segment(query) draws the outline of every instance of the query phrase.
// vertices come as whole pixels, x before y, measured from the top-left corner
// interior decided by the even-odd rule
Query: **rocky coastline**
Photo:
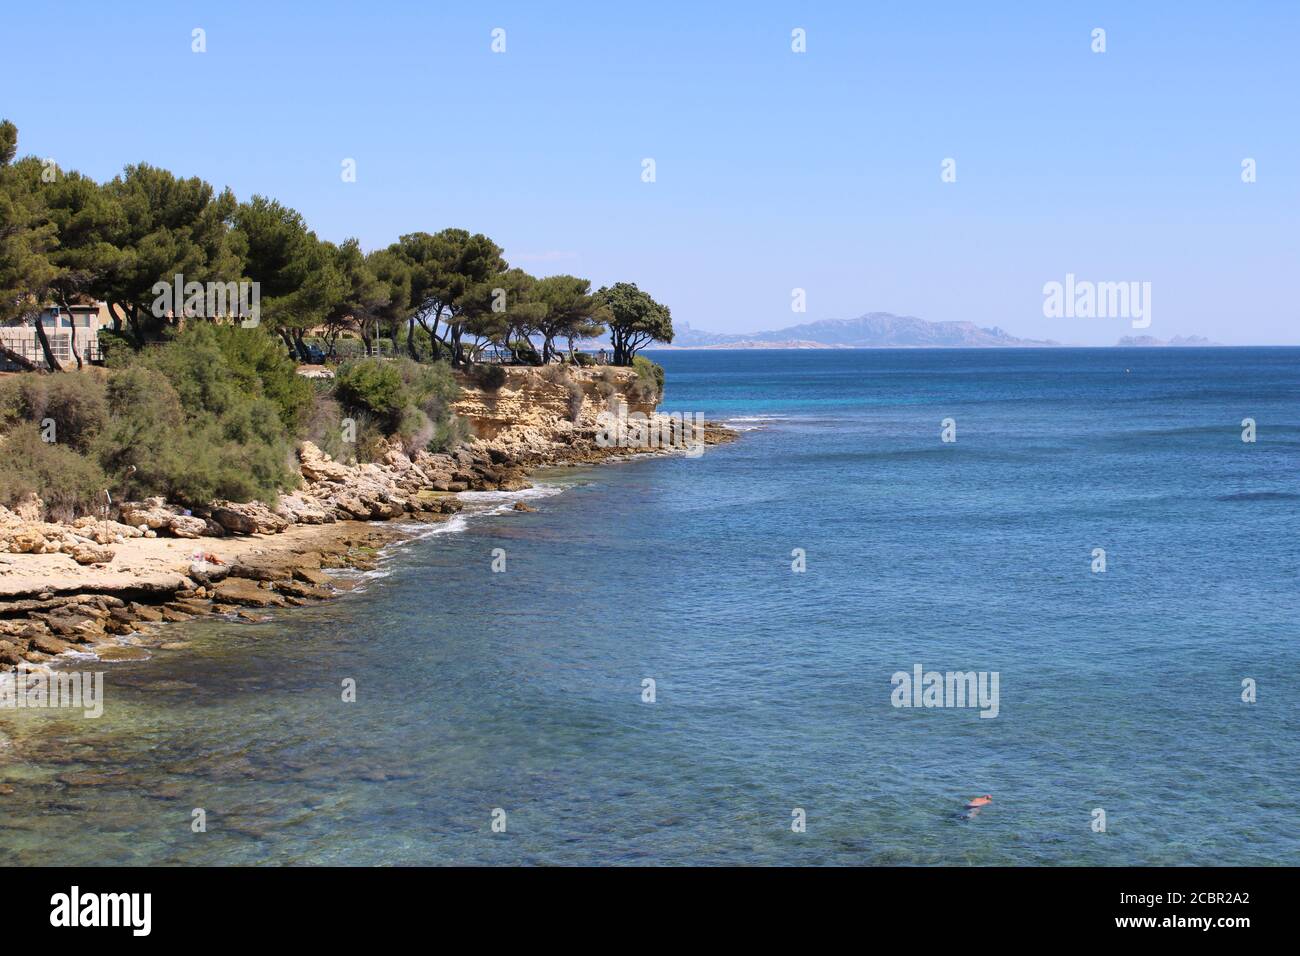
[[[455,412],[469,422],[476,437],[450,453],[417,452],[413,457],[394,444],[373,463],[348,464],[335,460],[307,440],[297,450],[300,484],[270,504],[220,501],[187,510],[157,498],[122,503],[102,517],[84,516],[70,523],[46,521],[40,500],[23,501],[13,511],[0,507],[0,672],[22,666],[45,666],[66,653],[90,653],[104,661],[148,658],[144,645],[161,642],[160,626],[214,614],[245,620],[262,620],[268,610],[329,600],[340,592],[330,569],[369,569],[383,546],[410,533],[410,524],[444,522],[463,509],[460,491],[523,491],[533,471],[544,466],[590,464],[631,455],[681,452],[677,447],[628,447],[601,441],[601,412],[618,403],[668,430],[671,424],[637,388],[631,370],[563,370],[511,368],[500,386],[487,392],[463,375]],[[708,422],[697,439],[710,446],[735,439],[735,432]]]

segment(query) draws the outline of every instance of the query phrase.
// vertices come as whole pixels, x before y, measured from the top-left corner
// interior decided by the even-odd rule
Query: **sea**
[[[211,619],[172,626],[146,662],[71,661],[70,668],[104,672],[104,713],[0,710],[0,856],[8,864],[1164,865],[1300,865],[1300,348],[664,351],[650,355],[668,371],[664,410],[703,414],[739,430],[738,441],[687,454],[545,471],[525,493],[473,495],[466,513],[393,547],[353,591],[326,605],[272,612],[260,624]]]

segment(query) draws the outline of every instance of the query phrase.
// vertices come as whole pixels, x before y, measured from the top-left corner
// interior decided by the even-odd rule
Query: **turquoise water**
[[[293,863],[1300,864],[1297,680],[1300,669],[1300,349],[1026,351],[667,352],[668,408],[738,421],[743,439],[699,457],[645,460],[550,474],[536,514],[498,509],[396,550],[362,592],[255,626],[208,621],[169,630],[191,644],[142,664],[109,664],[105,717],[0,716],[11,759],[0,758],[0,853],[14,863]],[[968,708],[893,708],[891,675],[919,664],[927,669],[999,672],[999,714],[991,720]],[[962,804],[981,793],[995,802],[972,817]],[[1258,442],[1240,441],[1244,417],[1258,421]],[[957,442],[940,442],[940,421],[955,418]],[[190,831],[194,807],[207,811],[207,833]],[[1105,548],[1107,572],[1091,573],[1093,548]],[[1257,681],[1258,702],[1242,702],[1242,679]],[[356,680],[357,702],[340,700],[343,679]],[[806,811],[807,832],[791,832],[793,809]],[[791,572],[794,548],[806,551],[806,573]],[[490,571],[495,548],[506,550],[506,572]],[[1106,811],[1106,833],[1092,832],[1094,808]],[[655,680],[656,702],[642,702],[643,679]],[[493,809],[505,810],[506,832],[492,832]]]

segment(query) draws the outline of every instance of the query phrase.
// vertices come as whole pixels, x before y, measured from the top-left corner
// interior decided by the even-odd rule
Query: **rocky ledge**
[[[275,549],[248,551],[226,562],[210,553],[196,553],[188,572],[151,587],[147,580],[129,586],[64,593],[46,590],[32,596],[0,603],[0,671],[23,663],[36,664],[69,651],[90,651],[103,660],[130,660],[148,657],[143,647],[160,624],[187,621],[203,615],[218,614],[248,621],[262,621],[264,610],[327,600],[336,595],[335,579],[325,572],[329,568],[372,568],[378,549],[393,536],[380,526],[367,527],[346,522],[329,535],[317,535],[309,541]]]

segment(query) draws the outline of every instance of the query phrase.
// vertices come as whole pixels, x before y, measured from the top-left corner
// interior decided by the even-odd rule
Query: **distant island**
[[[654,349],[715,350],[732,349],[851,349],[874,348],[1023,348],[1069,347],[1072,343],[1016,337],[997,327],[985,328],[968,321],[931,322],[914,316],[902,316],[885,312],[870,312],[856,318],[823,320],[790,326],[775,330],[741,333],[716,333],[694,328],[684,321],[675,321],[671,344],[655,344]],[[1204,337],[1192,335],[1162,340],[1149,336],[1125,336],[1115,344],[1119,347],[1180,347],[1213,346],[1218,344]],[[609,346],[606,339],[583,341],[583,347],[594,349]]]

